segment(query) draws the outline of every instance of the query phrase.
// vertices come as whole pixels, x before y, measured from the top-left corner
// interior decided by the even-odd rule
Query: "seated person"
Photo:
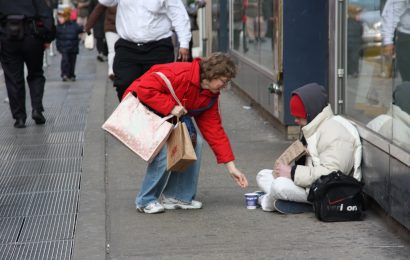
[[[322,86],[315,83],[311,83],[303,86],[292,92],[290,103],[290,114],[295,117],[295,123],[301,127],[302,134],[301,141],[306,147],[307,154],[295,162],[295,166],[278,163],[274,170],[268,169],[261,170],[256,177],[257,183],[261,190],[266,193],[259,197],[259,202],[263,211],[278,211],[282,213],[293,213],[291,212],[283,212],[278,206],[284,201],[308,203],[307,197],[311,184],[321,176],[339,170],[346,174],[351,175],[360,181],[361,177],[361,155],[362,147],[359,135],[355,127],[347,120],[340,116],[335,116],[328,102],[327,90]]]

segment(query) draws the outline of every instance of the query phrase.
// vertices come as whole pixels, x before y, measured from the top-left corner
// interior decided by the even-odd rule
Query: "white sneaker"
[[[152,214],[164,212],[165,210],[164,206],[159,203],[160,202],[155,201],[148,204],[147,206],[143,207],[139,207],[135,208],[140,212],[143,213]]]
[[[165,209],[169,210],[178,209],[198,209],[202,208],[202,202],[194,200],[193,200],[189,203],[190,202],[185,202],[172,198],[166,198],[164,197],[162,202]]]
[[[273,205],[269,205],[269,201],[266,194],[259,196],[258,199],[258,203],[263,211],[270,212],[275,211],[275,207],[274,209]]]

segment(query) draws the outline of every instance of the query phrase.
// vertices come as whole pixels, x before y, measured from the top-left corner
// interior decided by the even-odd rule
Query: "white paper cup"
[[[257,207],[258,194],[256,193],[246,193],[245,195],[246,207],[249,209],[256,209]]]

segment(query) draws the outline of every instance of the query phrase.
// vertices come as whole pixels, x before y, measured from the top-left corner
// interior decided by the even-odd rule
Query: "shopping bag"
[[[84,39],[84,47],[89,50],[93,50],[94,48],[94,36],[92,30],[91,33],[87,33]]]
[[[166,121],[173,116],[172,115],[162,118],[151,111],[147,108],[130,92],[121,102],[111,115],[102,126],[102,128],[114,136],[144,160],[148,162],[151,162],[165,144],[173,128],[173,124]]]
[[[187,128],[185,124],[181,122],[177,122],[170,136],[167,141],[167,170],[173,171],[182,172],[197,159]]]

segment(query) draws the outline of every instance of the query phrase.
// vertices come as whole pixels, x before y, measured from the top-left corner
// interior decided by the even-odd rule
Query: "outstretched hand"
[[[233,161],[226,163],[226,167],[227,167],[229,173],[233,179],[241,188],[245,188],[248,186],[248,182],[245,176],[241,171],[237,169]]]

